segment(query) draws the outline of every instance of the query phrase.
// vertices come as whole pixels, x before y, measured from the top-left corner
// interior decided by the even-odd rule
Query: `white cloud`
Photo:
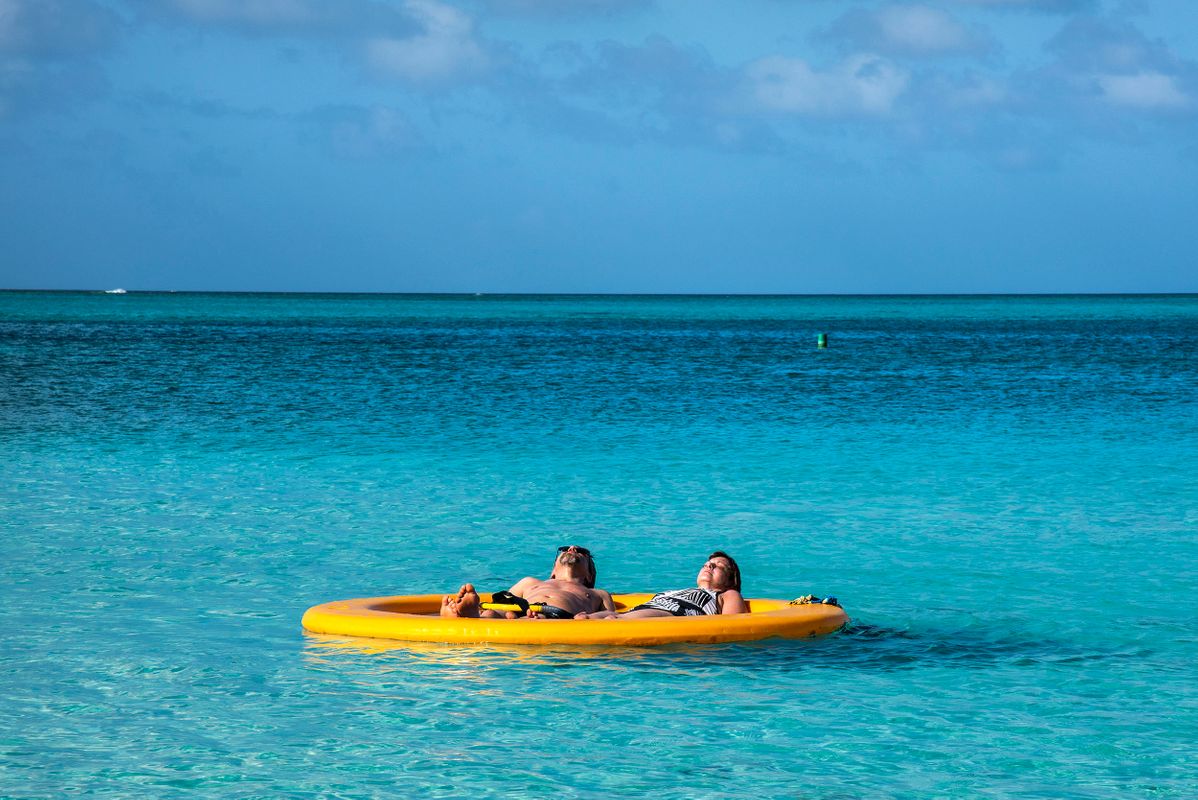
[[[398,153],[420,146],[423,141],[403,114],[395,109],[383,107],[374,107],[360,112],[334,114],[341,118],[332,122],[329,129],[329,139],[333,151],[338,157],[356,159],[373,158]]]
[[[320,39],[357,38],[368,36],[399,36],[413,33],[415,27],[408,13],[392,4],[373,0],[126,0],[142,8],[147,18],[183,22],[259,36],[295,36]]]
[[[896,100],[908,87],[909,77],[906,71],[878,56],[861,54],[850,57],[828,71],[819,72],[802,59],[777,56],[764,58],[749,65],[746,72],[751,84],[752,95],[759,105],[769,110],[817,116],[887,115],[891,110]]]
[[[1178,110],[1189,108],[1194,101],[1178,86],[1175,77],[1157,72],[1140,72],[1135,74],[1125,75],[1099,75],[1097,80],[1106,101],[1115,105],[1131,107],[1148,110]]]
[[[983,108],[1000,106],[1010,100],[1010,92],[1006,84],[997,80],[986,78],[976,78],[948,93],[947,100],[951,106],[961,108]]]
[[[481,72],[488,64],[488,55],[473,35],[473,20],[461,11],[433,0],[407,0],[405,6],[423,29],[423,33],[403,38],[376,38],[366,43],[366,53],[370,64],[382,74],[419,83],[431,83],[447,81]]]
[[[973,38],[964,26],[943,11],[922,5],[905,6],[894,6],[882,9],[877,13],[877,21],[884,36],[898,48],[917,52],[938,53],[972,49]]]
[[[1086,17],[1070,21],[1046,46],[1058,58],[1035,74],[1037,91],[1051,103],[1070,102],[1098,113],[1095,119],[1101,119],[1112,110],[1157,114],[1157,121],[1163,121],[1168,114],[1194,109],[1198,104],[1193,88],[1198,85],[1198,63],[1183,57],[1163,39],[1149,37],[1126,20]],[[1131,115],[1122,112],[1110,119],[1122,124]]]
[[[649,5],[652,0],[483,0],[484,5],[493,8],[500,13],[555,17],[613,14]]]
[[[823,38],[847,42],[856,52],[868,52],[903,57],[985,56],[998,47],[987,29],[967,27],[950,14],[941,9],[921,4],[893,4],[871,11],[856,9],[847,12],[832,23],[822,34]]]
[[[1085,10],[1095,5],[1095,0],[955,0],[957,4],[972,6],[989,7],[999,9],[1008,9],[1054,13],[1068,13]]]

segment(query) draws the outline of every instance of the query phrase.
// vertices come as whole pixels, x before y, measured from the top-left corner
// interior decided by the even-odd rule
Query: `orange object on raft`
[[[840,606],[769,599],[748,599],[749,613],[688,617],[662,617],[608,620],[566,620],[451,618],[438,616],[443,595],[432,594],[355,599],[326,603],[309,608],[301,620],[304,629],[316,633],[409,641],[472,644],[548,644],[645,646],[673,643],[711,643],[760,640],[773,637],[807,638],[835,632],[847,624],[848,616]],[[618,611],[625,611],[652,598],[653,594],[620,594],[612,596]]]

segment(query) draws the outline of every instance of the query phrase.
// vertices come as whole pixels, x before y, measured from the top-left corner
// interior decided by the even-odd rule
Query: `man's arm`
[[[518,597],[524,597],[526,592],[530,588],[532,584],[539,583],[537,579],[530,576],[526,576],[512,586],[509,590],[510,593]]]
[[[611,612],[615,612],[615,604],[610,593],[604,590],[596,590],[599,594],[602,601],[603,609]]]

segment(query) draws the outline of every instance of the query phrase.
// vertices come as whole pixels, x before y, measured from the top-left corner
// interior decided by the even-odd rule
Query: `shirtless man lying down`
[[[507,593],[499,593],[496,602],[520,602],[541,606],[540,611],[528,610],[527,617],[535,619],[573,619],[577,614],[615,610],[610,593],[595,588],[596,570],[593,558],[587,548],[570,545],[559,547],[549,579],[543,580],[527,576],[510,588]],[[503,617],[516,618],[525,612],[501,611],[481,608],[481,599],[472,584],[466,582],[455,595],[445,595],[439,614],[444,617]]]

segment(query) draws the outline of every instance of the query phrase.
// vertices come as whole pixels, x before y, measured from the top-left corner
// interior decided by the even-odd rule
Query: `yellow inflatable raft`
[[[331,602],[311,607],[301,618],[304,629],[316,633],[410,641],[473,644],[544,644],[641,646],[688,642],[709,643],[758,640],[772,637],[805,638],[836,632],[848,622],[847,614],[837,605],[766,599],[748,599],[750,613],[693,617],[661,617],[623,620],[557,620],[446,618],[438,616],[443,595],[433,594],[356,599]],[[652,594],[612,595],[619,612],[651,599]]]

